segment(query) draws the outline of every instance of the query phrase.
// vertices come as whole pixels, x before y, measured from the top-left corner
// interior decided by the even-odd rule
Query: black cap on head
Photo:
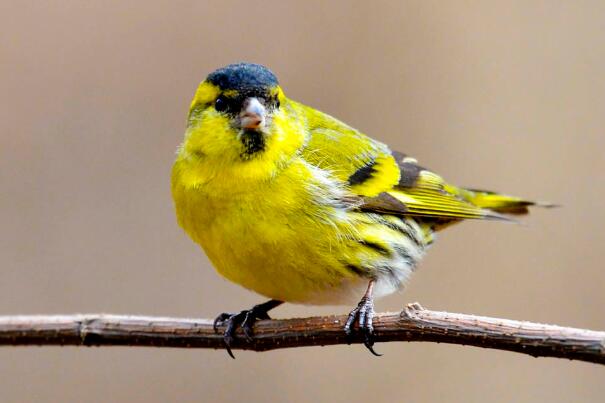
[[[277,85],[278,81],[274,74],[267,68],[259,64],[245,63],[239,63],[226,66],[215,71],[208,75],[207,81],[217,86],[222,90],[235,90],[240,91],[254,89],[267,89]]]

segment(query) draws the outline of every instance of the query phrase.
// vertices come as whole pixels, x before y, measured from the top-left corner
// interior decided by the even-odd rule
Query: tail
[[[473,204],[484,209],[493,211],[501,214],[512,215],[523,215],[529,213],[529,207],[535,206],[540,207],[558,207],[551,203],[530,201],[517,197],[505,195],[490,191],[471,189],[459,189],[459,196]]]

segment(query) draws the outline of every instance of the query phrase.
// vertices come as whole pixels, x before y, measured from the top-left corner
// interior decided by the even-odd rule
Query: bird
[[[353,305],[342,330],[350,341],[357,333],[366,347],[374,354],[374,299],[402,290],[439,231],[464,220],[515,221],[510,216],[526,214],[530,206],[546,204],[485,190],[469,189],[452,185],[412,157],[397,151],[325,113],[287,97],[274,73],[263,65],[242,62],[225,66],[210,73],[199,85],[190,105],[184,139],[178,149],[171,176],[171,188],[178,224],[202,248],[217,271],[227,279],[268,298],[266,302],[236,313],[220,313],[213,322],[215,331],[224,326],[223,339],[227,352],[234,358],[231,349],[238,327],[250,341],[255,321],[270,318],[269,311],[285,302],[310,305]]]

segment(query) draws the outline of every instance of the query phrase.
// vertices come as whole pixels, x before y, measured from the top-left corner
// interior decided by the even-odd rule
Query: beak
[[[242,106],[242,109],[239,116],[240,120],[240,127],[244,129],[250,129],[254,130],[265,127],[266,117],[266,109],[256,97],[246,98]]]

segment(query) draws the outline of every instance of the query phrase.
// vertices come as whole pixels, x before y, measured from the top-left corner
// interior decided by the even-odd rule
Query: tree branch
[[[605,332],[462,314],[425,310],[418,303],[409,305],[400,313],[387,313],[377,314],[374,319],[375,337],[376,342],[399,341],[423,341],[467,345],[518,352],[538,357],[556,357],[605,364]],[[85,346],[141,346],[195,348],[224,348],[222,335],[214,333],[211,320],[93,314],[62,316],[0,316],[0,345],[62,345]],[[259,351],[293,347],[346,344],[343,328],[347,316],[328,316],[322,317],[261,321],[256,324],[254,338],[248,342],[239,329],[232,348]],[[360,334],[353,338],[352,343],[359,343],[364,340]]]

